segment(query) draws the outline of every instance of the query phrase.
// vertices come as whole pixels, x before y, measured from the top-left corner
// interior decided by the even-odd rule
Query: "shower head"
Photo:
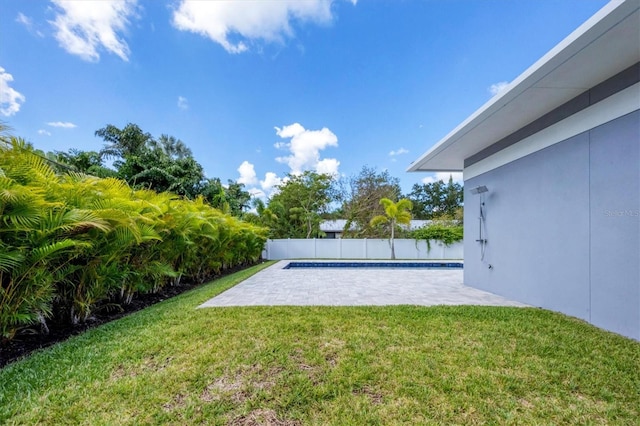
[[[475,195],[480,194],[487,192],[488,192],[488,188],[486,186],[482,185],[483,186],[480,186],[473,188],[470,190],[471,194]]]

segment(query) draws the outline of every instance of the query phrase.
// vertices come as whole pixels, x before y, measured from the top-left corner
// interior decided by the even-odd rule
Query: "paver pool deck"
[[[365,268],[302,268],[282,269],[291,261],[287,260],[278,262],[237,285],[204,303],[200,307],[244,306],[363,306],[406,305],[479,305],[524,307],[528,305],[464,285],[462,269],[434,269],[412,268],[389,269]]]

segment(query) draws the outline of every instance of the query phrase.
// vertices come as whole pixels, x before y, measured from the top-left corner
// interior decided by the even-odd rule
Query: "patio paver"
[[[283,269],[290,261],[279,262],[204,303],[199,307],[245,306],[274,306],[278,305],[301,306],[375,306],[407,304],[428,306],[435,305],[481,305],[526,307],[527,305],[487,292],[463,285],[463,271],[456,269],[422,269],[418,268],[396,269],[359,269],[339,268],[305,269],[301,268]]]

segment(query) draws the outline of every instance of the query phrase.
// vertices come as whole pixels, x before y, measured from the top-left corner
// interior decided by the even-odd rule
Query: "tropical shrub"
[[[433,240],[439,241],[448,246],[452,244],[463,240],[463,227],[456,225],[450,226],[442,224],[435,224],[411,232],[411,238],[418,240],[426,240],[429,251],[431,248],[430,241]]]
[[[48,330],[47,321],[53,318],[74,324],[86,321],[99,307],[130,303],[137,293],[157,292],[166,285],[177,285],[183,279],[200,282],[227,269],[255,262],[259,259],[266,237],[265,229],[241,221],[206,204],[202,198],[190,200],[168,193],[132,189],[123,181],[112,178],[100,178],[77,173],[57,174],[46,160],[21,139],[9,137],[0,142],[0,340],[11,340],[20,329],[39,324],[44,332]]]

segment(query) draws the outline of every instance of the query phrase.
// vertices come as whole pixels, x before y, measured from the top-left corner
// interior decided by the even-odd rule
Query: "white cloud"
[[[445,183],[448,183],[450,177],[454,178],[453,179],[454,183],[458,183],[463,184],[463,174],[460,172],[438,172],[433,176],[429,176],[422,179],[422,183],[427,184],[436,182],[441,180]]]
[[[409,153],[409,151],[408,150],[404,148],[401,148],[397,150],[393,150],[389,152],[389,156],[391,156],[391,157]]]
[[[241,176],[237,181],[237,182],[248,186],[257,184],[257,178],[255,170],[253,165],[247,161],[243,161],[243,163],[239,166],[237,170]]]
[[[490,93],[494,96],[503,93],[507,88],[509,86],[509,82],[505,81],[500,81],[502,82],[495,83],[491,85],[488,89]]]
[[[187,98],[180,96],[179,95],[177,105],[181,110],[187,110],[188,108],[189,107]]]
[[[316,168],[317,173],[330,175],[334,176],[338,176],[338,169],[340,162],[336,159],[330,158],[321,160],[317,163]]]
[[[40,37],[44,37],[44,34],[40,31],[36,29],[31,18],[27,17],[27,16],[20,12],[19,12],[15,20],[17,22],[23,25],[27,30],[27,31]]]
[[[7,117],[11,116],[18,112],[21,106],[26,100],[25,96],[8,85],[13,81],[13,76],[6,72],[4,68],[0,67],[0,114]]]
[[[287,178],[281,178],[272,172],[266,172],[264,180],[257,181],[254,165],[246,161],[244,161],[238,169],[241,176],[238,180],[238,183],[244,183],[245,185],[257,185],[259,182],[260,188],[253,186],[248,187],[246,191],[250,193],[252,197],[261,199],[266,201],[268,197],[270,197],[279,191],[278,186],[287,181]]]
[[[260,181],[260,185],[263,190],[267,192],[269,192],[273,190],[273,188],[283,183],[283,180],[276,175],[275,173],[271,172],[267,172],[265,175],[265,179]]]
[[[251,196],[251,197],[264,199],[267,197],[266,196],[265,192],[257,188],[250,188],[246,190],[248,191]]]
[[[289,143],[283,141],[274,143],[276,148],[289,151],[290,155],[276,158],[276,161],[289,165],[291,174],[299,174],[306,170],[314,170],[319,173],[325,174],[338,175],[339,160],[332,158],[320,159],[320,151],[330,146],[337,146],[337,137],[327,127],[320,130],[307,130],[298,122],[281,128],[275,127],[277,135],[284,139],[289,139]],[[288,181],[288,175],[282,178],[273,172],[266,172],[263,179],[258,181],[254,165],[245,160],[237,169],[240,175],[238,182],[250,186],[247,190],[255,197],[264,198],[270,197],[278,192],[278,187]],[[258,183],[261,188],[256,188]]]
[[[24,13],[19,12],[17,16],[15,21],[24,25],[27,29],[31,29],[32,25],[33,25],[31,19],[23,14]]]
[[[44,129],[40,129],[36,132],[40,135],[49,136],[51,136],[51,133],[48,131]]]
[[[394,162],[398,161],[397,160],[395,157],[399,155],[407,154],[409,152],[407,149],[403,148],[399,148],[398,150],[394,150],[390,151],[388,155],[391,157],[391,161]]]
[[[73,123],[69,122],[62,122],[58,121],[56,122],[51,122],[45,123],[48,125],[52,127],[63,128],[68,128],[68,129],[77,127],[77,125]]]
[[[52,0],[59,10],[55,18],[51,23],[55,29],[55,37],[61,46],[68,52],[79,56],[86,61],[97,62],[100,58],[99,49],[103,49],[118,56],[127,62],[130,52],[128,45],[122,37],[122,33],[126,32],[129,20],[136,15],[137,0],[115,0],[111,1],[93,0],[74,1],[64,0]]]
[[[276,148],[282,149],[286,149],[292,154],[288,156],[278,157],[275,160],[289,166],[292,174],[299,174],[306,170],[314,170],[320,172],[337,173],[338,167],[340,163],[335,159],[320,159],[320,151],[332,146],[337,147],[338,142],[337,136],[326,127],[320,130],[306,130],[303,126],[297,123],[281,128],[275,127],[277,135],[284,139],[291,139],[288,143],[279,142],[275,144]]]
[[[289,38],[294,36],[292,21],[305,22],[330,23],[333,18],[331,7],[334,0],[315,0],[243,1],[206,1],[180,0],[173,14],[173,26],[179,30],[193,32],[209,38],[220,45],[229,53],[241,53],[248,50],[250,44],[260,41],[268,43],[283,42],[285,38]],[[356,4],[357,0],[351,0],[351,3]]]

